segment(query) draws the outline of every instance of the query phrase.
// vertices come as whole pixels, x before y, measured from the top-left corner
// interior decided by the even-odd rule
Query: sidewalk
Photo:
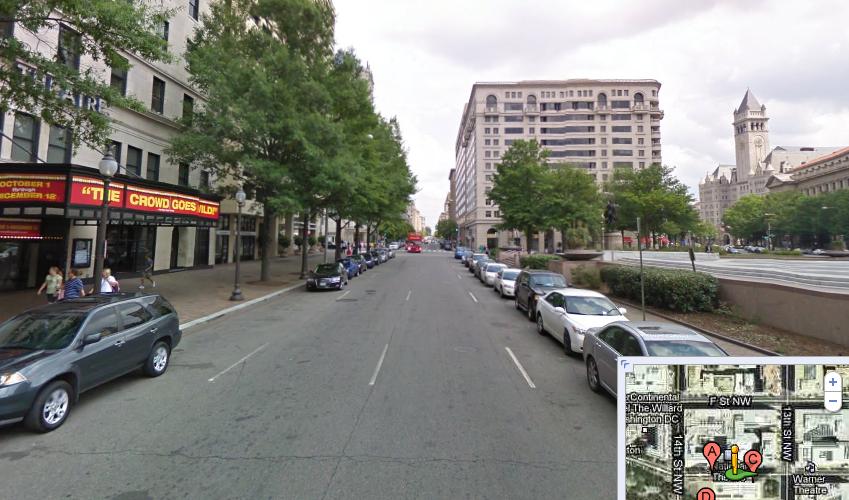
[[[154,275],[157,287],[152,288],[147,284],[145,291],[155,291],[160,293],[174,305],[180,317],[180,322],[184,323],[240,303],[228,301],[233,289],[235,264],[223,264],[207,269],[179,271]],[[273,258],[271,266],[271,281],[260,284],[260,261],[241,262],[241,289],[246,302],[299,282],[301,255],[294,256]],[[0,322],[24,310],[47,303],[45,297],[36,295],[35,289],[0,293]],[[123,278],[118,274],[122,291],[126,292],[136,290],[139,284],[139,278]],[[309,268],[323,261],[323,256],[319,253],[309,256]],[[328,260],[332,262],[333,256],[332,250],[328,255]]]

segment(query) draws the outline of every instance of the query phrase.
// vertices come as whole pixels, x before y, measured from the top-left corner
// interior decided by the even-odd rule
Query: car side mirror
[[[83,339],[83,346],[88,345],[99,342],[102,338],[102,332],[91,333],[86,335]]]
[[[618,310],[619,311],[621,315],[625,315],[627,313],[627,309],[624,307],[619,307]]]
[[[559,307],[559,306],[554,308],[554,311],[559,314],[565,314],[565,310],[563,307]]]

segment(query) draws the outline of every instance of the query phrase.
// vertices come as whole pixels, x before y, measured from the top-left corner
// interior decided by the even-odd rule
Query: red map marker
[[[706,487],[699,490],[696,496],[696,500],[715,500],[716,496],[714,491],[707,487]]]
[[[707,460],[709,464],[710,469],[712,470],[716,461],[721,454],[721,448],[719,444],[715,442],[707,442],[703,448],[703,454]],[[697,499],[701,500],[701,496]],[[758,459],[760,460],[760,454]],[[714,497],[710,497],[711,499]]]
[[[750,450],[744,454],[744,461],[747,466],[749,471],[756,472],[759,467],[762,463],[762,457],[761,453],[755,450]]]

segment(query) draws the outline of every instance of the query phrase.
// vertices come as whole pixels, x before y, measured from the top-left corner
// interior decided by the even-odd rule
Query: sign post
[[[641,295],[642,317],[643,321],[647,320],[646,319],[645,296],[644,283],[643,254],[642,249],[643,244],[641,234],[640,218],[638,217],[636,218],[637,228],[637,236],[639,252],[640,268],[640,283]]]

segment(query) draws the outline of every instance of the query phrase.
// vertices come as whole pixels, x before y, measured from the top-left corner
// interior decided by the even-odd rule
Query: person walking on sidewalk
[[[82,297],[86,296],[82,281],[79,277],[80,271],[76,269],[71,269],[69,272],[69,279],[64,283],[63,295],[62,299],[64,300]]]
[[[38,296],[44,291],[48,302],[49,303],[53,303],[58,299],[59,293],[62,286],[62,277],[57,266],[51,266],[45,280],[37,292]]]
[[[120,287],[119,283],[115,277],[111,275],[111,269],[105,268],[102,273],[102,277],[100,289],[100,293],[116,293],[120,291]]]
[[[154,262],[152,257],[149,252],[145,252],[145,266],[142,272],[139,289],[144,289],[145,279],[155,288],[157,283],[153,279]]]

